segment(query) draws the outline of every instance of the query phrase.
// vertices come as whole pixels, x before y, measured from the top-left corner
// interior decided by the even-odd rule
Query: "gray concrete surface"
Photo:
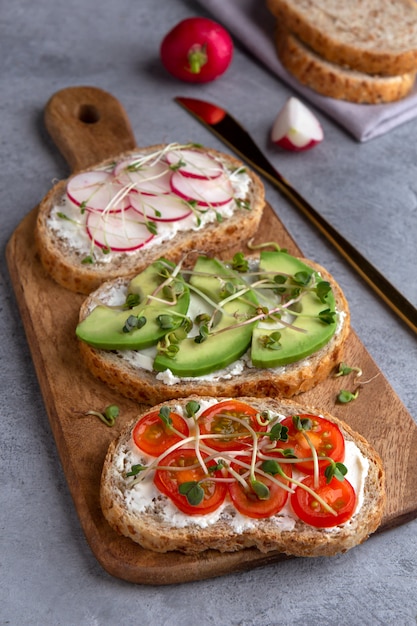
[[[416,254],[417,224],[417,119],[369,143],[359,144],[318,111],[325,133],[325,142],[313,151],[302,155],[279,153],[268,144],[268,132],[275,116],[291,91],[237,46],[232,67],[225,78],[198,88],[178,82],[165,74],[158,60],[159,43],[166,32],[179,20],[193,14],[205,14],[199,3],[182,0],[36,0],[2,1],[0,22],[1,262],[1,316],[0,339],[1,371],[0,507],[1,531],[0,574],[0,623],[16,626],[171,625],[296,626],[412,625],[417,623],[417,520],[372,538],[359,548],[332,559],[294,560],[208,581],[165,587],[136,586],[111,577],[98,565],[83,536],[58,457],[8,275],[4,255],[5,245],[18,223],[52,186],[54,179],[68,175],[68,167],[43,128],[42,113],[46,101],[57,90],[72,85],[93,85],[111,92],[120,99],[129,114],[139,145],[190,139],[223,149],[220,143],[171,101],[176,94],[197,95],[223,103],[239,117],[275,164],[315,206],[417,305]],[[266,196],[304,252],[327,267],[343,285],[351,305],[353,327],[411,414],[417,417],[417,338],[377,299],[346,264],[268,183]]]

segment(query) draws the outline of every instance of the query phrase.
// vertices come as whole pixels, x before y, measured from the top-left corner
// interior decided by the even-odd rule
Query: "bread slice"
[[[276,47],[278,56],[284,67],[304,85],[325,96],[357,103],[368,104],[377,104],[397,101],[407,96],[412,89],[415,81],[415,72],[410,72],[397,76],[370,75],[339,66],[323,59],[297,37],[278,24],[276,31]]]
[[[393,2],[385,2],[381,0],[352,0],[343,4],[335,0],[267,0],[267,5],[272,14],[291,32],[297,35],[302,41],[323,58],[333,63],[366,73],[397,76],[417,70],[417,5],[414,0],[397,0]]]
[[[224,170],[233,187],[233,201],[220,206],[209,204],[195,211],[186,219],[171,222],[168,229],[165,222],[152,222],[158,232],[152,240],[136,250],[121,252],[93,244],[87,233],[85,224],[89,211],[74,205],[66,199],[66,188],[72,177],[55,185],[40,204],[35,233],[39,257],[44,267],[54,280],[71,291],[88,294],[105,281],[139,272],[162,255],[169,260],[177,261],[189,251],[203,247],[213,253],[244,243],[254,235],[260,222],[265,204],[263,184],[257,175],[233,157],[208,148],[192,145],[182,147],[210,155]],[[97,165],[94,170],[113,171],[117,165],[135,157],[154,155],[154,161],[163,160],[168,150],[181,150],[178,144],[151,146],[124,153]],[[192,184],[198,188],[199,179],[194,177]],[[173,194],[177,203],[179,197]]]
[[[245,395],[290,397],[308,390],[327,378],[334,368],[343,360],[344,348],[350,329],[350,314],[348,304],[342,290],[332,275],[321,266],[311,260],[300,259],[320,274],[321,278],[331,284],[338,314],[338,328],[328,343],[314,354],[300,361],[271,369],[262,369],[253,367],[249,359],[240,361],[242,367],[236,375],[227,370],[220,372],[218,376],[211,375],[202,377],[178,379],[172,379],[163,372],[159,373],[142,368],[131,358],[135,351],[109,351],[95,348],[82,341],[78,344],[84,362],[94,376],[123,395],[139,402],[154,404],[170,399],[196,394],[201,396],[208,395],[218,397],[235,397]],[[98,303],[123,304],[127,288],[127,281],[120,279],[105,284],[86,299],[81,307],[79,318],[81,322]],[[112,298],[114,293],[119,294],[117,299]]]
[[[269,398],[259,399],[247,397],[241,399],[260,412],[267,410],[274,415],[279,414],[284,416],[302,414],[319,415],[335,423],[341,428],[345,441],[354,443],[355,455],[358,450],[367,469],[363,474],[362,505],[347,522],[329,529],[316,528],[303,522],[292,513],[290,505],[286,505],[282,512],[268,518],[256,519],[237,514],[230,502],[220,513],[214,516],[208,514],[206,522],[193,520],[192,516],[181,513],[156,490],[149,493],[145,502],[131,485],[132,478],[127,478],[126,474],[134,463],[149,463],[132,441],[132,429],[140,416],[127,426],[116,440],[111,443],[106,456],[102,473],[100,493],[102,511],[109,524],[116,532],[128,537],[145,548],[160,553],[175,550],[188,554],[197,554],[209,549],[228,552],[254,547],[265,553],[272,551],[302,557],[331,556],[363,543],[380,525],[385,501],[385,477],[382,462],[377,452],[365,439],[336,417],[326,412],[288,400]],[[189,400],[194,400],[202,406],[217,401],[213,398],[195,397],[183,399],[169,405],[172,410],[181,410]],[[348,468],[346,479],[350,479],[352,469],[346,458],[345,463]],[[145,480],[152,484],[152,472]],[[215,460],[222,456],[219,452]]]

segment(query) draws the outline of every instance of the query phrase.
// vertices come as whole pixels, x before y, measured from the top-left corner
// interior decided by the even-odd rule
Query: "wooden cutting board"
[[[37,209],[33,209],[17,228],[7,245],[7,261],[18,304],[59,455],[85,536],[98,562],[112,575],[136,583],[160,585],[198,580],[259,566],[287,558],[277,553],[265,555],[252,548],[226,555],[212,550],[200,556],[187,556],[177,553],[162,555],[145,550],[111,530],[101,512],[99,502],[99,484],[101,470],[108,444],[143,407],[118,395],[93,378],[80,361],[74,333],[83,296],[68,292],[50,279],[40,264],[33,239]],[[333,412],[366,437],[379,452],[385,465],[387,481],[387,504],[380,531],[389,529],[417,517],[417,491],[414,484],[417,471],[417,426],[353,331],[347,343],[345,360],[348,364],[361,367],[364,373],[360,380],[373,380],[362,387],[358,399],[347,405],[335,404],[340,388],[357,389],[353,377],[330,378],[302,397],[307,403]],[[45,110],[45,121],[50,134],[74,171],[94,164],[105,158],[135,147],[135,140],[126,114],[117,100],[102,90],[88,87],[73,87],[57,93],[48,103]],[[268,205],[255,240],[277,242],[294,254],[302,253]],[[114,427],[110,428],[95,417],[84,415],[91,409],[102,410],[109,404],[119,404],[120,415]]]

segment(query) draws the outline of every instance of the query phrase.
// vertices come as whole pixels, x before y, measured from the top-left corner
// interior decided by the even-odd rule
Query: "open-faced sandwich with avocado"
[[[88,294],[106,280],[138,273],[161,256],[177,263],[188,251],[202,248],[211,254],[236,246],[252,237],[257,230],[265,205],[263,184],[257,175],[234,157],[198,145],[174,143],[140,148],[107,160],[93,168],[77,173],[54,186],[41,203],[38,214],[35,234],[39,256],[44,267],[54,280],[69,290]]]
[[[339,286],[326,270],[310,260],[297,258],[284,251],[264,249],[248,258],[239,252],[228,262],[202,254],[195,254],[192,264],[174,263],[162,257],[130,279],[122,278],[104,284],[87,298],[81,307],[79,323],[76,330],[82,355],[93,374],[112,388],[133,399],[151,404],[192,394],[220,396],[261,396],[278,395],[285,398],[307,390],[325,378],[341,360],[350,325],[348,305]]]
[[[367,441],[335,416],[291,401],[242,397],[238,399],[191,396],[158,405],[136,417],[109,446],[102,471],[100,497],[103,513],[112,528],[145,548],[162,553],[173,550],[194,554],[210,549],[228,552],[254,547],[263,552],[276,551],[295,556],[330,556],[347,550],[363,542],[380,525],[385,501],[385,474],[379,455]]]

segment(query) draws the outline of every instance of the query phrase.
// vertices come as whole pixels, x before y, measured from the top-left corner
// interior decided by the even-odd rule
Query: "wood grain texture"
[[[115,576],[135,583],[161,585],[198,580],[256,567],[288,558],[278,553],[262,554],[254,548],[226,555],[212,550],[196,557],[175,553],[163,555],[148,551],[112,531],[102,515],[99,502],[99,488],[101,469],[109,443],[143,407],[116,394],[91,376],[80,360],[74,333],[83,296],[68,292],[50,279],[40,264],[33,239],[36,208],[18,226],[8,244],[6,253],[11,278],[55,441],[83,531],[94,555],[106,571]],[[414,486],[414,477],[417,471],[417,426],[353,331],[346,345],[346,362],[363,368],[363,380],[374,379],[361,389],[358,399],[347,405],[336,405],[336,397],[341,388],[355,389],[353,378],[330,378],[298,399],[308,404],[331,412],[343,419],[368,439],[380,453],[385,466],[387,483],[387,503],[380,531],[386,530],[417,517],[417,492]],[[110,132],[103,123],[100,132],[91,129],[95,122],[85,122],[89,129],[77,128],[79,146],[66,136],[74,132],[72,122],[67,125],[66,114],[56,114],[52,136],[74,170],[85,167],[120,152],[119,147],[130,150],[134,141],[129,124],[115,123],[112,115],[118,116],[121,110],[117,102],[109,114],[112,122]],[[302,253],[268,205],[257,236],[257,242],[274,240],[294,254]],[[101,410],[109,404],[117,404],[120,408],[120,416],[113,428],[106,427],[97,417],[85,415],[90,409]],[[73,108],[90,92],[89,88],[71,88],[69,95]],[[106,93],[92,93],[100,96],[100,106],[108,103]],[[50,122],[50,103],[58,100],[52,99],[47,107]],[[127,120],[123,111],[119,121]],[[65,100],[65,93],[59,96]]]

